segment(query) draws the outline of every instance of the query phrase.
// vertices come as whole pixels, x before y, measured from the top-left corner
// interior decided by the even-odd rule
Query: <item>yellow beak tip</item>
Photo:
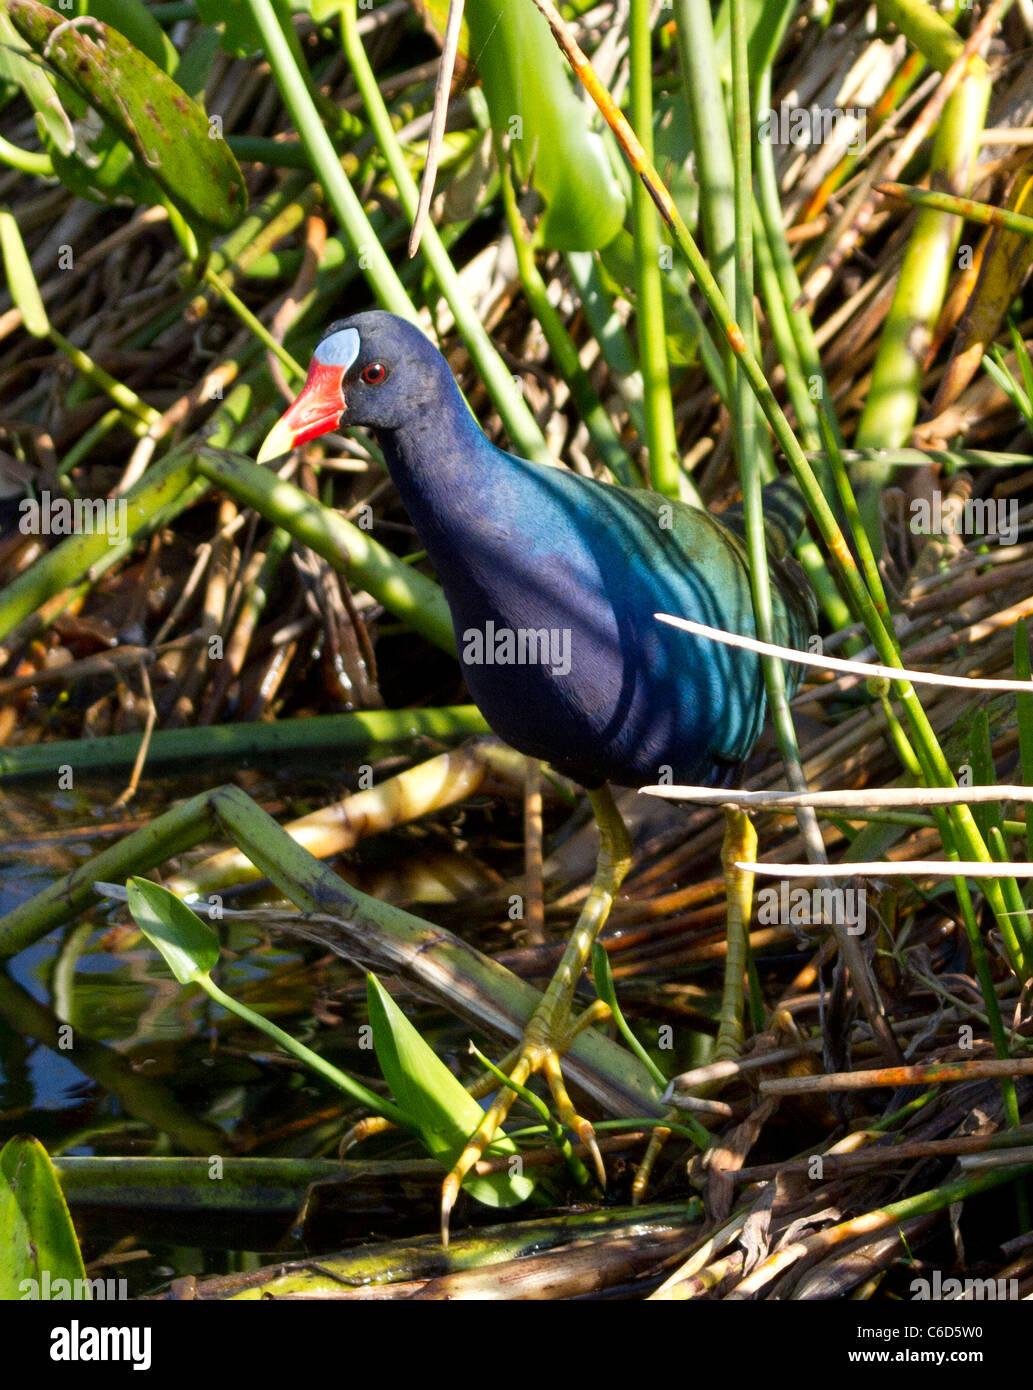
[[[293,433],[281,417],[272,428],[262,444],[256,457],[256,463],[262,464],[285,455],[293,449]]]

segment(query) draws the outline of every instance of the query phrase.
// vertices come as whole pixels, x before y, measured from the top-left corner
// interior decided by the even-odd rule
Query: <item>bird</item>
[[[720,516],[652,491],[613,484],[507,452],[489,440],[470,410],[443,355],[415,324],[385,311],[371,309],[330,324],[316,345],[302,390],[267,436],[256,459],[262,464],[328,432],[354,425],[370,428],[450,608],[462,672],[472,699],[498,737],[584,786],[595,814],[601,840],[593,884],[556,972],[531,1018],[508,1076],[516,1087],[541,1072],[562,1119],[586,1144],[603,1184],[605,1173],[591,1122],[578,1114],[564,1086],[560,1058],[584,1023],[573,1015],[575,989],[632,859],[632,844],[610,788],[663,783],[732,786],[757,741],[767,713],[760,657],[661,624],[654,615],[669,614],[749,637],[756,636],[742,510],[729,509]],[[789,553],[805,522],[804,503],[791,478],[781,477],[763,490],[775,642],[803,649],[817,622],[812,591]],[[507,1116],[516,1092],[503,1087],[445,1180],[442,1199],[442,1238],[460,1186]],[[798,687],[800,667],[793,665],[785,678],[791,694]]]

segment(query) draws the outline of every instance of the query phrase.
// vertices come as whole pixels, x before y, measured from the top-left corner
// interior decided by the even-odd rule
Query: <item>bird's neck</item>
[[[522,464],[491,444],[468,409],[450,376],[434,400],[400,429],[380,432],[379,439],[391,476],[422,543],[441,576],[461,559],[464,539],[498,509],[501,493],[507,490],[507,474]]]

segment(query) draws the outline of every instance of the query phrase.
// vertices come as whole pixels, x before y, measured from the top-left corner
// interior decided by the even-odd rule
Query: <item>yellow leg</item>
[[[721,856],[726,888],[727,909],[726,916],[727,955],[718,1034],[713,1056],[713,1061],[732,1060],[738,1057],[743,1043],[744,980],[748,942],[748,930],[752,909],[754,874],[735,868],[736,862],[755,862],[757,847],[756,829],[746,812],[729,806],[725,811],[726,825]]]
[[[726,892],[726,923],[727,953],[718,1032],[713,1055],[714,1062],[738,1058],[743,1042],[744,981],[749,924],[752,914],[753,874],[735,868],[736,862],[756,860],[757,836],[753,823],[745,812],[732,807],[725,807],[726,824],[721,853]],[[656,1162],[671,1130],[661,1123],[654,1131],[632,1186],[632,1205],[642,1201]],[[679,1112],[676,1108],[664,1116],[665,1120],[677,1119]]]
[[[555,1101],[560,1121],[574,1131],[591,1153],[601,1184],[605,1184],[605,1170],[591,1123],[576,1112],[564,1085],[559,1058],[585,1024],[585,1018],[571,1019],[575,988],[590,956],[593,945],[608,916],[617,893],[630,867],[632,848],[628,833],[608,786],[588,793],[599,829],[600,845],[594,881],[559,965],[525,1031],[517,1058],[508,1074],[516,1086],[523,1086],[533,1074],[543,1073]],[[515,1098],[515,1091],[504,1087],[465,1147],[443,1184],[441,1220],[442,1243],[447,1245],[450,1214],[466,1174],[475,1166],[507,1115]]]

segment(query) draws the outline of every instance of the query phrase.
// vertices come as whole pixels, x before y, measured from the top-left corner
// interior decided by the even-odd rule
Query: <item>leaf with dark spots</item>
[[[119,31],[92,18],[85,24],[69,22],[36,0],[7,0],[7,11],[14,26],[35,52],[99,113],[134,152],[140,170],[148,173],[189,221],[225,232],[235,227],[245,197],[240,169],[226,141],[212,132],[205,112],[160,68],[128,41]]]

